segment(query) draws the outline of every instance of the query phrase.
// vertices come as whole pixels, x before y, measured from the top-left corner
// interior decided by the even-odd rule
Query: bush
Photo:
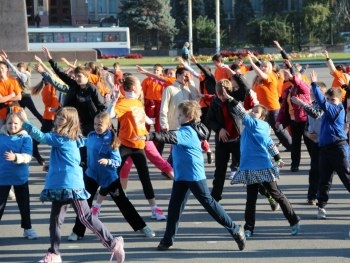
[[[126,54],[125,58],[130,59],[140,59],[144,57],[140,54],[135,53],[131,53],[127,55]]]

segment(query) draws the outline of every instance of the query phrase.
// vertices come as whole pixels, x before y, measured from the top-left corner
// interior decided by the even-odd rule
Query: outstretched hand
[[[313,70],[310,75],[311,82],[317,82],[317,72],[316,74],[315,70]]]
[[[49,60],[53,58],[52,57],[48,48],[44,46],[42,47],[42,51],[43,51],[45,55]]]
[[[17,113],[18,117],[23,121],[28,121],[28,118],[26,113],[24,109],[20,109]]]

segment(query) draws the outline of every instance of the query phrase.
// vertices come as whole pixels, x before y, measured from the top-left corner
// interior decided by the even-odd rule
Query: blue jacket
[[[320,107],[324,112],[322,116],[322,120],[320,132],[319,137],[319,146],[321,147],[325,146],[341,141],[346,140],[347,136],[344,130],[345,120],[345,112],[342,102],[337,105],[327,102],[324,96],[320,90],[317,84],[313,82],[311,85],[314,95],[315,99]]]
[[[83,173],[82,168],[80,165],[81,160],[79,148],[84,146],[84,142],[83,139],[71,140],[64,136],[61,136],[54,132],[43,133],[29,122],[24,122],[22,126],[29,134],[34,139],[41,143],[47,144],[51,146],[49,170],[46,176],[45,186],[44,189],[84,189]]]
[[[102,134],[98,134],[94,131],[90,132],[86,140],[87,154],[87,167],[86,173],[89,177],[93,179],[102,187],[106,188],[112,183],[119,178],[117,173],[117,169],[121,163],[121,157],[118,149],[113,150],[110,145],[112,140],[112,131],[108,130]],[[108,159],[108,163],[105,167],[97,162],[102,158]]]
[[[0,168],[0,185],[21,185],[28,182],[29,174],[29,166],[28,162],[30,161],[32,153],[32,140],[30,136],[29,137],[26,131],[22,131],[14,135],[10,135],[6,132],[5,125],[0,133]],[[17,155],[24,154],[29,156],[27,162],[21,162],[21,163],[10,161],[5,160],[4,155],[6,151],[11,151]],[[21,157],[22,161],[25,159]]]
[[[193,122],[189,122],[181,126],[179,130],[166,132],[152,133],[146,136],[148,140],[152,140],[160,142],[169,143],[173,144],[172,149],[174,175],[174,181],[200,181],[206,179],[205,173],[203,156],[201,146],[201,140],[207,139],[208,131],[206,128]]]

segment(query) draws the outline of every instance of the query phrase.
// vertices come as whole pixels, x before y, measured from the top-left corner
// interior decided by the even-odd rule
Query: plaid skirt
[[[264,169],[258,170],[238,170],[231,181],[231,185],[236,184],[240,184],[240,183],[245,185],[256,184],[256,183],[260,184],[264,182],[268,182],[277,181],[279,178],[279,171],[278,167],[273,167],[271,168]]]
[[[45,189],[41,192],[40,197],[41,202],[48,201],[60,201],[79,200],[85,200],[89,198],[90,194],[84,189]]]

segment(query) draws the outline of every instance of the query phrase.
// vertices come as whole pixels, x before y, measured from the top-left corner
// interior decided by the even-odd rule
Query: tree
[[[329,35],[328,33],[329,29],[329,21],[330,11],[327,4],[317,3],[311,3],[311,4],[304,6],[303,10],[304,22],[303,24],[308,26],[304,26],[304,29],[308,37],[308,42],[311,44],[318,44],[326,42]]]
[[[286,23],[287,17],[280,16],[276,16],[272,21],[270,17],[263,17],[256,19],[247,25],[251,26],[256,30],[250,31],[250,38],[252,43],[259,45],[271,46],[274,40],[278,40],[281,44],[286,43],[290,43],[291,27]]]
[[[145,31],[148,32],[148,36],[143,38],[145,46],[154,45],[169,48],[173,41],[174,35],[176,35],[178,31],[175,25],[175,19],[170,15],[171,9],[169,0],[159,0],[145,1],[139,0],[133,1],[123,0],[121,3],[121,10],[119,14],[119,18],[122,24],[129,26],[131,33],[131,41],[133,45],[137,40],[140,35],[144,36]]]
[[[195,33],[195,41],[194,46],[196,49],[202,48],[215,47],[216,37],[216,28],[214,20],[208,18],[203,16],[199,16],[195,21],[193,24],[194,29]]]
[[[253,8],[250,1],[235,1],[234,10],[234,21],[233,34],[235,38],[236,42],[242,42],[247,41],[248,32],[247,29],[247,24],[255,19],[255,16]]]

